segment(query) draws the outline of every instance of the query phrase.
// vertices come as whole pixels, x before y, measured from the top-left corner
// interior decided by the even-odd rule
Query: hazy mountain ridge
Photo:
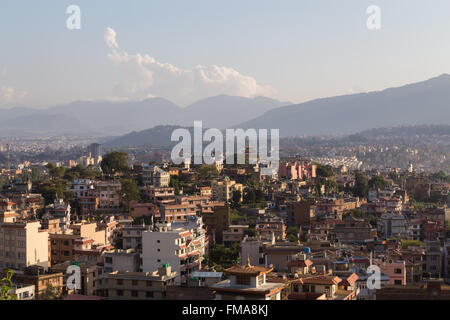
[[[434,125],[425,125],[421,126],[410,126],[388,127],[368,130],[349,135],[343,135],[335,137],[312,136],[303,138],[295,137],[280,138],[280,146],[285,147],[291,145],[311,145],[369,143],[382,140],[398,139],[399,143],[407,143],[420,141],[425,142],[432,137],[440,137],[444,139],[450,135],[450,125],[432,126]],[[178,126],[158,126],[153,128],[137,132],[133,132],[119,137],[115,137],[104,143],[105,148],[130,148],[154,146],[163,147],[169,147],[175,145],[177,141],[171,142],[171,135],[173,131],[182,127]],[[192,138],[193,136],[192,127],[183,127],[190,131]]]
[[[322,135],[329,134],[349,134],[375,128],[408,125],[437,124],[450,124],[450,75],[445,74],[435,78],[421,82],[375,92],[363,93],[319,99],[300,104],[282,107],[268,111],[264,115],[236,126],[244,128],[279,128],[282,136]]]
[[[117,102],[99,101],[79,101],[42,110],[27,108],[16,108],[0,110],[0,125],[4,125],[4,130],[0,130],[0,134],[7,135],[11,132],[18,133],[22,135],[31,134],[65,133],[67,128],[75,125],[86,134],[105,135],[123,135],[133,130],[138,131],[161,125],[176,125],[193,126],[194,120],[203,120],[203,126],[211,127],[226,128],[251,119],[269,110],[289,103],[263,97],[251,98],[221,95],[197,101],[183,109],[167,99],[159,98],[153,98],[140,101]],[[49,131],[49,121],[62,121],[61,131],[56,130],[56,125]],[[35,124],[34,117],[41,119],[41,123]],[[44,120],[47,115],[48,121]]]

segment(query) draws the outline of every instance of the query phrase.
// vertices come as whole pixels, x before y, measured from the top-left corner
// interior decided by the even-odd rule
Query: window
[[[117,290],[117,295],[119,296],[123,296],[123,290]]]
[[[131,291],[131,296],[136,297],[138,297],[138,291],[134,290]]]
[[[146,293],[146,297],[149,298],[153,298],[154,295],[152,291],[147,291]]]
[[[138,281],[136,280],[132,280],[132,284],[133,286],[137,286],[138,285]]]
[[[117,284],[119,285],[123,285],[123,280],[121,279],[117,279]]]
[[[397,285],[402,285],[402,281],[400,280],[394,280],[394,284]]]
[[[152,281],[147,281],[146,284],[148,286],[152,286]]]
[[[395,271],[396,274],[401,274],[402,272],[403,271],[399,268],[396,268]]]

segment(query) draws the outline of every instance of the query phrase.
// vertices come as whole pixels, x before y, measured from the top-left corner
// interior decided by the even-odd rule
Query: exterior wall
[[[155,270],[164,263],[168,263],[177,274],[176,280],[177,284],[181,283],[180,270],[180,255],[175,253],[180,251],[180,246],[176,244],[176,240],[180,238],[179,233],[177,232],[153,232],[147,231],[143,233],[142,268],[143,272],[151,272]]]
[[[33,265],[39,265],[47,271],[49,264],[48,232],[39,231],[40,226],[41,226],[39,222],[32,222],[28,223],[12,223],[0,224],[0,269],[5,268],[10,268],[18,270],[22,270],[27,267]]]

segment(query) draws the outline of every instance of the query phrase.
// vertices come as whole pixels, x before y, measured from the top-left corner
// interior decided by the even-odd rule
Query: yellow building
[[[225,177],[224,180],[220,181],[213,181],[211,185],[212,191],[212,198],[218,201],[224,201],[226,202],[231,201],[232,197],[234,191],[240,191],[241,195],[241,197],[240,201],[242,201],[243,197],[243,185],[238,183],[236,183],[236,181],[231,180],[227,177]]]

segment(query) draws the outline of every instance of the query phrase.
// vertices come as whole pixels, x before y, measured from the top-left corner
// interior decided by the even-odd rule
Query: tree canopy
[[[113,174],[122,172],[126,172],[129,170],[128,159],[128,154],[124,152],[114,151],[113,152],[107,153],[104,157],[101,163],[101,167],[103,172],[107,174]]]

